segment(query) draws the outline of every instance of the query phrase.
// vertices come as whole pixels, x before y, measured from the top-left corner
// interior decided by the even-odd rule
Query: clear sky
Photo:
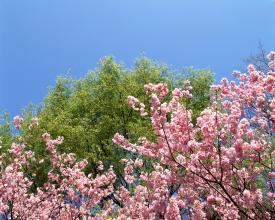
[[[145,53],[149,57],[166,63],[175,68],[179,68],[183,66],[193,66],[197,68],[210,67],[216,74],[217,80],[224,76],[229,76],[233,70],[243,67],[242,59],[257,49],[258,40],[261,40],[267,50],[275,50],[275,0],[0,0],[0,110],[10,111],[12,115],[19,114],[21,109],[29,103],[40,103],[47,92],[49,86],[54,84],[57,75],[63,74],[69,71],[76,79],[83,76],[90,70],[95,68],[100,58],[107,55],[114,55],[117,61],[124,62],[127,67],[131,67],[138,56]]]

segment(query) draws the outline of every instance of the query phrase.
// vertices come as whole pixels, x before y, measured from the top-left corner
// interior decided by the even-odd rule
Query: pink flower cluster
[[[16,129],[20,129],[21,127],[22,121],[23,123],[23,118],[20,116],[15,116],[13,119],[13,123]]]
[[[28,130],[31,130],[35,128],[39,125],[39,119],[36,117],[35,117],[31,119],[31,123],[28,128],[30,129]]]
[[[140,111],[140,115],[143,116],[149,115],[148,114],[145,110],[145,105],[136,98],[132,96],[128,96],[128,104],[133,110]],[[136,106],[139,105],[139,107]]]
[[[33,180],[31,176],[26,176],[25,173],[29,166],[44,163],[44,161],[36,161],[34,154],[30,151],[24,151],[25,145],[21,144],[13,144],[9,150],[9,155],[3,153],[0,157],[0,162],[2,163],[0,185],[0,214],[8,219],[81,219],[90,218],[90,212],[92,207],[113,192],[113,184],[116,178],[112,169],[101,175],[94,176],[91,174],[85,176],[84,169],[87,165],[87,160],[76,162],[75,154],[59,154],[57,148],[62,142],[63,138],[52,139],[48,133],[44,133],[43,137],[49,153],[49,158],[52,168],[48,174],[48,180],[42,188],[37,188],[35,193],[29,191],[33,184]],[[82,201],[81,207],[77,207],[65,202],[66,199],[77,201]],[[3,166],[6,160],[11,160],[11,162]],[[83,201],[84,196],[90,198]]]

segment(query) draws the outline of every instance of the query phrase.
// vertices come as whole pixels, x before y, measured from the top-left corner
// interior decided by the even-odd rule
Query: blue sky
[[[12,115],[19,114],[22,108],[31,102],[39,104],[47,93],[49,86],[54,84],[57,75],[69,72],[76,78],[83,76],[90,70],[95,68],[100,58],[107,55],[114,55],[117,61],[124,62],[127,67],[131,67],[138,56],[145,53],[149,57],[166,63],[175,68],[179,68],[183,66],[193,66],[197,68],[210,67],[216,74],[217,80],[224,76],[229,76],[232,71],[244,67],[242,60],[257,49],[258,40],[261,40],[267,50],[275,50],[275,0],[161,0],[35,0],[0,0],[0,110],[9,111]]]

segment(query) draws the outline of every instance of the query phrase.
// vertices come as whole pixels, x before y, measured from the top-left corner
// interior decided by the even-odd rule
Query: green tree
[[[5,112],[1,114],[0,115],[0,145],[1,147],[0,152],[4,150],[4,151],[9,148],[12,142],[13,138],[12,132],[12,128],[10,120],[10,116],[9,113]]]
[[[75,80],[69,77],[59,77],[54,87],[50,89],[49,93],[45,99],[41,110],[35,112],[32,108],[25,112],[24,116],[25,120],[23,125],[22,134],[23,138],[29,143],[29,147],[36,152],[37,156],[41,158],[46,157],[44,146],[41,136],[44,132],[49,132],[55,137],[59,135],[64,136],[65,140],[60,149],[60,151],[75,153],[80,158],[86,158],[90,163],[89,171],[93,170],[96,173],[95,165],[101,160],[106,166],[113,165],[115,170],[118,174],[121,172],[122,166],[119,160],[125,156],[126,152],[112,144],[112,137],[118,132],[124,135],[134,142],[141,136],[145,136],[153,139],[155,136],[150,126],[150,118],[140,118],[138,113],[129,108],[127,104],[127,97],[130,95],[139,97],[141,101],[149,106],[150,101],[144,90],[144,84],[151,83],[158,83],[163,82],[168,84],[171,89],[186,79],[190,80],[193,87],[194,102],[185,103],[193,110],[195,117],[208,105],[209,97],[209,88],[213,81],[213,74],[208,70],[196,70],[192,68],[185,69],[183,73],[177,76],[165,65],[161,65],[154,62],[147,58],[143,57],[137,60],[135,66],[130,70],[125,68],[120,64],[116,63],[112,57],[107,57],[101,61],[98,70],[89,72],[83,79]],[[37,129],[29,130],[28,126],[32,117],[39,116],[39,125]],[[41,170],[41,176],[36,176],[38,184],[44,183],[46,176],[46,167]],[[41,169],[37,167],[34,169]]]
[[[191,109],[193,113],[192,115],[193,121],[193,123],[196,123],[196,119],[205,108],[209,105],[210,101],[210,86],[213,82],[213,74],[210,70],[206,69],[197,70],[192,67],[187,67],[189,68],[184,68],[181,75],[185,80],[189,80],[193,88],[192,93],[193,97],[190,99],[185,100],[186,104]],[[180,79],[176,82],[179,83]]]

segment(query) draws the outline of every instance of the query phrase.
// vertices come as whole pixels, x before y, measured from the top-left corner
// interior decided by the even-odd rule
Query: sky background
[[[142,0],[0,0],[0,111],[8,111],[13,116],[20,113],[23,107],[31,102],[37,104],[41,103],[48,90],[49,86],[54,85],[57,76],[69,72],[75,78],[79,78],[85,75],[88,71],[96,68],[100,58],[112,54],[118,62],[122,62],[129,68],[133,65],[136,58],[143,54],[155,60],[166,63],[175,69],[185,66],[193,66],[197,68],[209,67],[215,72],[217,80],[230,75],[233,70],[245,67],[242,60],[257,50],[258,40],[262,42],[266,51],[275,50],[275,0]]]

